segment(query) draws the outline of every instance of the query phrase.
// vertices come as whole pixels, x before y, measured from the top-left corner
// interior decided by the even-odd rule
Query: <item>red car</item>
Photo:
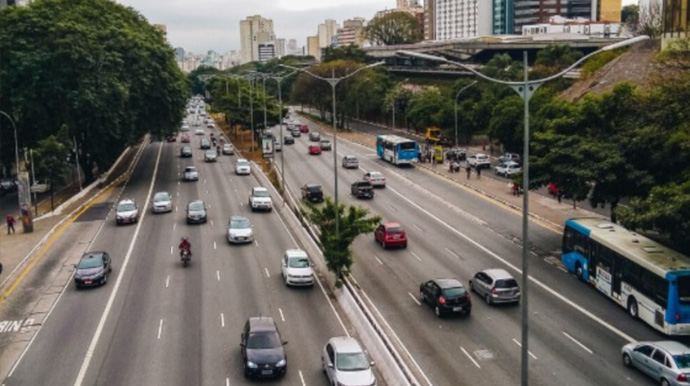
[[[181,142],[184,143],[190,143],[190,138],[188,134],[182,134],[181,137]]]
[[[308,125],[299,125],[299,128],[300,132],[305,133],[309,133],[309,129]]]
[[[177,141],[177,137],[176,135],[172,135],[167,138],[168,143],[169,142],[175,142]]]
[[[322,152],[320,145],[310,145],[309,148],[309,154],[312,155],[320,155]]]
[[[402,226],[396,222],[382,222],[377,228],[374,233],[376,242],[381,244],[385,250],[389,246],[397,246],[402,248],[406,248],[408,239],[407,240],[406,234]]]

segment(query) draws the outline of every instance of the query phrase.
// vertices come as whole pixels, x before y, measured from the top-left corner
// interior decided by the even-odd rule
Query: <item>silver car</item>
[[[226,227],[227,231],[227,239],[229,243],[247,243],[253,241],[253,233],[252,226],[250,222],[247,218],[240,216],[231,216]]]
[[[237,175],[250,175],[250,164],[248,160],[244,159],[237,159],[235,167],[235,171]]]
[[[322,359],[323,369],[329,380],[329,384],[347,386],[372,386],[376,385],[376,380],[372,368],[375,362],[371,362],[357,340],[351,337],[335,337],[330,339],[324,347],[322,354]]]
[[[342,160],[342,166],[345,168],[353,168],[357,169],[359,167],[358,160],[355,155],[345,155]]]
[[[197,181],[199,177],[198,174],[196,167],[192,166],[188,166],[185,168],[184,175],[184,180],[187,181]]]
[[[216,162],[217,160],[217,154],[216,150],[206,150],[204,158],[205,162]]]
[[[152,200],[152,213],[161,213],[168,212],[172,211],[172,196],[167,192],[157,192],[154,196]]]
[[[627,344],[622,348],[622,355],[624,364],[628,367],[635,367],[648,375],[663,386],[686,386],[690,385],[688,381],[690,370],[690,348],[678,342],[670,341],[660,341],[658,342],[638,342]]]
[[[232,145],[228,143],[226,143],[223,145],[222,152],[224,155],[234,155],[234,150]]]
[[[477,272],[469,282],[470,289],[475,292],[485,300],[487,304],[500,303],[516,303],[520,301],[521,292],[517,282],[510,273],[503,269],[488,269]]]
[[[134,223],[138,222],[139,213],[138,208],[134,200],[130,199],[122,199],[118,204],[116,208],[116,222],[118,225],[126,223]]]

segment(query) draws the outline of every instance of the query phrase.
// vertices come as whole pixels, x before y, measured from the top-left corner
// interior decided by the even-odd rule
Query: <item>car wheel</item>
[[[386,244],[385,240],[382,239],[382,244],[381,242],[383,249],[386,249],[387,248],[387,244]]]
[[[469,283],[470,291],[475,292],[477,291],[475,289],[473,283],[470,279]]]
[[[492,299],[490,294],[486,294],[485,296],[485,300],[488,305],[491,305],[492,303]]]
[[[419,299],[420,299],[420,303],[422,303],[426,302],[426,301],[423,291],[420,290]]]
[[[104,286],[107,282],[108,278],[108,274],[104,274],[103,281],[102,279],[102,283]]]
[[[632,367],[632,361],[630,356],[626,353],[624,353],[623,356],[623,362],[626,367]]]
[[[638,304],[635,298],[634,297],[630,297],[628,301],[628,311],[631,318],[636,319],[638,318]]]
[[[661,386],[670,386],[670,382],[666,379],[662,379],[661,382]]]
[[[435,306],[434,310],[437,317],[442,317],[442,313],[441,309],[437,306]]]
[[[402,245],[402,248],[405,249],[407,248],[407,243],[406,243]]]

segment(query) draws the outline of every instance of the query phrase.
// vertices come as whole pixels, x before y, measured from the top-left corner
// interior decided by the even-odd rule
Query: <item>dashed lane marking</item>
[[[279,308],[279,310],[280,316],[282,321],[285,322],[285,319],[284,314],[282,308]]]
[[[517,345],[520,347],[522,347],[521,342],[514,338],[511,340]],[[528,350],[528,354],[534,359],[537,360],[537,358],[532,352]]]
[[[417,259],[421,262],[422,260],[417,254],[411,251],[409,252]]]
[[[409,295],[418,306],[421,306],[421,302],[410,292],[408,292]]]
[[[593,351],[577,340],[564,331],[561,332],[569,339],[575,343],[586,351],[590,354],[593,354]]]
[[[461,351],[468,357],[477,368],[481,369],[480,365],[478,363],[464,348],[465,347],[460,347]]]
[[[270,278],[270,274],[267,268],[264,268],[266,276],[268,277],[266,278]]]
[[[161,339],[163,323],[163,319],[160,319],[158,331],[157,338],[159,340]]]

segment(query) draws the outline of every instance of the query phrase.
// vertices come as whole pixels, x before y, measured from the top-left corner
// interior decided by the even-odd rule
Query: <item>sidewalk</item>
[[[414,166],[427,173],[432,173],[452,181],[492,199],[515,210],[522,211],[523,195],[517,196],[513,195],[507,181],[503,181],[487,176],[493,170],[483,169],[481,178],[477,178],[476,172],[473,168],[470,179],[467,178],[466,169],[462,168],[459,173],[449,173],[448,162],[436,166],[426,163],[419,163]],[[564,200],[560,203],[554,198],[529,191],[529,211],[530,217],[559,232],[561,231],[566,220],[575,217],[603,217],[602,215],[586,209],[578,207],[574,209],[571,201]],[[338,137],[374,149],[376,140],[374,135],[357,131],[353,132],[338,131]],[[330,133],[334,132],[332,127],[315,121],[304,115],[300,115],[301,119],[308,120],[310,124]],[[485,152],[479,147],[469,147],[468,152]],[[362,121],[358,124],[367,124]],[[379,129],[386,128],[380,125]],[[397,128],[395,131],[404,131]]]

